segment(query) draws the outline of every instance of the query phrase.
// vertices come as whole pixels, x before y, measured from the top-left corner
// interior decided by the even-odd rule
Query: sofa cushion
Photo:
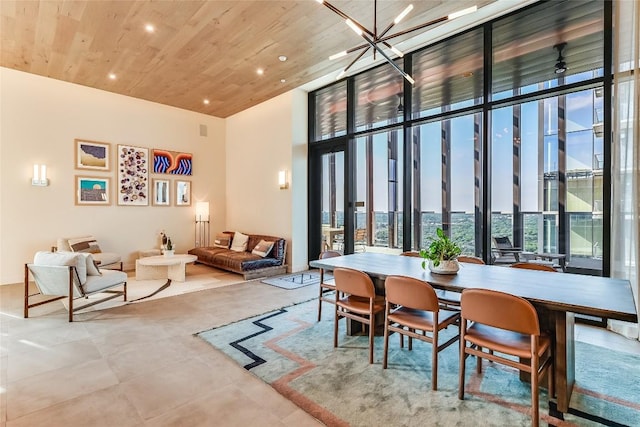
[[[101,250],[96,240],[93,236],[84,236],[86,237],[72,238],[68,239],[68,244],[71,249],[71,251],[76,252],[101,253]]]
[[[71,252],[52,252],[40,251],[35,254],[33,263],[36,265],[53,266],[71,266],[75,267],[79,284],[84,285],[87,280],[86,258],[82,255]]]
[[[234,235],[230,249],[233,251],[238,252],[245,252],[247,249],[247,245],[249,238],[249,236],[248,236],[236,231]]]
[[[99,265],[101,267],[107,266],[112,264],[119,263],[121,259],[120,255],[114,253],[103,252],[97,253],[92,254],[94,259]]]
[[[263,258],[267,256],[270,252],[274,246],[274,242],[270,242],[263,240],[262,240],[252,249],[252,254],[258,255]]]
[[[232,237],[230,234],[226,233],[220,233],[216,234],[214,242],[213,247],[227,249],[229,249],[231,242]]]

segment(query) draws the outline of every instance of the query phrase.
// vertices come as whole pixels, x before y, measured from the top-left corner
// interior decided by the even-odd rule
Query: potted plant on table
[[[437,232],[437,238],[431,242],[428,248],[420,250],[420,256],[424,259],[422,263],[423,269],[426,269],[427,261],[430,271],[435,273],[444,274],[456,274],[459,269],[459,265],[456,259],[461,252],[461,248],[447,237],[442,229],[438,227]]]
[[[166,248],[164,251],[164,255],[167,256],[172,256],[174,255],[174,251],[172,242],[170,238],[167,238]]]

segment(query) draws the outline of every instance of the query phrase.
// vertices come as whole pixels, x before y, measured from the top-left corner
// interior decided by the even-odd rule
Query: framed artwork
[[[149,202],[149,149],[145,148],[123,145],[118,145],[118,185],[117,189],[118,205],[133,206],[147,206]]]
[[[178,175],[192,175],[192,154],[166,150],[154,149],[153,152],[153,173],[171,174]]]
[[[152,179],[153,191],[153,205],[158,206],[170,206],[170,187],[171,183],[170,180],[162,179]]]
[[[175,182],[175,206],[191,206],[191,181],[177,180]]]
[[[75,139],[75,169],[85,169],[97,171],[110,171],[110,156],[111,144],[107,143],[80,139]]]
[[[111,205],[110,194],[110,178],[81,176],[76,175],[75,178],[76,183],[75,188],[76,195],[75,202],[76,205]]]

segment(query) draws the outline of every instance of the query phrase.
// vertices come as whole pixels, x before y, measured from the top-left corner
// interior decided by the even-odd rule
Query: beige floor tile
[[[118,380],[111,370],[106,361],[99,359],[75,365],[66,369],[58,369],[16,381],[9,381],[7,392],[7,420],[11,421],[39,410],[50,407],[77,397],[86,395],[118,384]]]

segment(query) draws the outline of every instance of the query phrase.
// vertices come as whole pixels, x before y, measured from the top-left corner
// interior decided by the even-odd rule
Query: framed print
[[[118,205],[133,206],[147,206],[149,202],[149,149],[145,148],[123,145],[118,145],[118,186],[117,191]]]
[[[100,142],[81,139],[75,139],[75,169],[85,169],[97,171],[110,171],[110,156],[111,144],[104,142]]]
[[[167,150],[153,149],[153,173],[181,175],[192,175],[192,154],[190,153],[176,152]]]
[[[158,206],[170,206],[170,180],[162,179],[152,179],[153,193],[153,205]]]
[[[175,189],[176,187],[175,196],[175,206],[191,206],[191,181],[175,180]]]
[[[81,176],[76,175],[75,178],[76,183],[75,188],[76,195],[75,202],[76,205],[111,205],[110,194],[110,178]]]

